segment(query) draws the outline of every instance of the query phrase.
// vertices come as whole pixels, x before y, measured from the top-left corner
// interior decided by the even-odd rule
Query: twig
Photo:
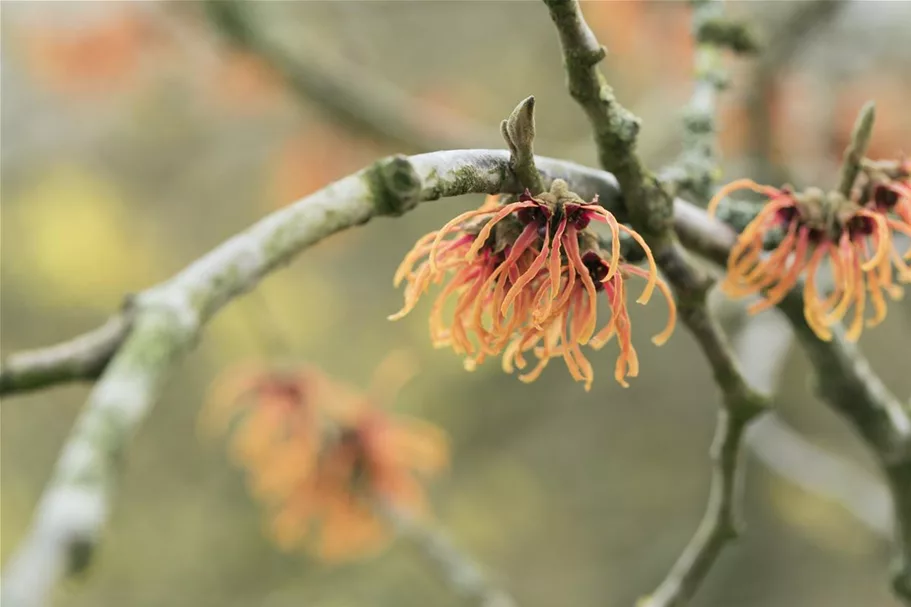
[[[320,108],[341,124],[398,146],[401,151],[409,152],[464,148],[495,144],[488,130],[454,116],[417,103],[404,91],[351,64],[334,62],[330,65],[314,56],[295,56],[270,39],[255,20],[254,7],[237,0],[207,0],[205,7],[210,22],[229,43],[259,56],[287,83],[292,91]]]
[[[93,380],[98,377],[129,331],[129,322],[127,314],[121,313],[110,318],[106,323],[94,330],[62,343],[49,347],[15,353],[5,358],[0,366],[0,395],[27,392],[63,382]]]
[[[460,550],[444,532],[391,507],[379,505],[378,510],[393,526],[400,536],[408,540],[416,546],[431,564],[435,566],[444,582],[448,585],[460,596],[480,607],[516,607],[516,602],[510,595],[500,588],[496,587],[471,556]]]
[[[889,491],[885,484],[859,466],[833,453],[814,444],[775,414],[771,414],[753,424],[745,436],[745,443],[759,461],[776,474],[803,490],[828,500],[842,508],[878,537],[891,540],[895,529],[893,507]]]
[[[844,339],[843,331],[838,327],[832,342],[820,341],[805,323],[803,312],[804,304],[801,292],[795,288],[779,306],[794,326],[798,338],[816,370],[816,392],[830,407],[845,418],[861,436],[877,457],[891,489],[896,521],[896,535],[898,558],[892,584],[897,595],[911,606],[911,410],[895,397],[881,381],[857,347]]]
[[[605,52],[584,20],[578,2],[571,0],[545,0],[560,37],[570,93],[583,108],[591,123],[602,166],[617,175],[632,225],[643,234],[654,252],[656,261],[675,292],[681,319],[696,339],[709,363],[723,396],[712,452],[713,464],[712,485],[706,514],[696,533],[667,577],[653,595],[642,600],[642,604],[651,607],[679,605],[692,596],[729,540],[736,536],[739,481],[740,444],[745,427],[766,408],[765,399],[749,387],[729,345],[706,307],[706,294],[712,283],[706,274],[690,262],[674,236],[671,224],[675,206],[671,196],[647,171],[635,151],[639,120],[619,104],[597,67]]]
[[[722,65],[722,50],[727,47],[739,52],[756,52],[757,46],[750,33],[743,25],[724,18],[723,2],[719,0],[690,0],[693,8],[692,26],[696,41],[694,91],[684,111],[684,122],[683,151],[675,164],[662,172],[662,178],[689,193],[698,201],[709,200],[719,172],[717,155],[716,114],[719,94],[727,87],[728,77]]]
[[[802,291],[798,284],[778,306],[790,322],[814,369],[818,394],[825,404],[841,415],[861,437],[876,457],[889,485],[894,512],[897,555],[893,584],[896,595],[911,605],[911,409],[896,398],[873,371],[866,359],[855,345],[846,341],[840,328],[836,328],[834,338],[828,342],[819,340],[805,322]],[[686,246],[720,265],[724,265],[737,236],[729,227],[694,206],[677,204],[675,217],[677,232]]]
[[[39,505],[30,531],[4,571],[0,601],[5,607],[32,607],[46,604],[55,584],[66,575],[83,569],[92,557],[108,517],[119,467],[130,439],[159,398],[164,385],[179,360],[192,347],[207,321],[224,305],[255,286],[264,275],[283,266],[304,249],[340,230],[359,225],[378,215],[399,215],[421,202],[470,193],[521,192],[521,186],[510,170],[507,151],[468,150],[386,158],[270,215],[207,254],[169,280],[134,297],[132,330],[103,372],[66,443]],[[616,207],[619,198],[615,182],[607,173],[541,157],[535,161],[547,185],[557,176],[566,180],[587,197],[599,193],[605,206]]]
[[[736,510],[742,483],[742,454],[741,443],[746,426],[751,418],[746,416],[735,417],[726,409],[722,409],[719,413],[712,450],[714,464],[708,505],[703,519],[694,535],[666,577],[654,592],[638,601],[637,607],[667,607],[686,604],[701,584],[726,544],[737,537],[739,524]]]
[[[758,459],[774,472],[805,490],[833,501],[841,506],[869,529],[881,537],[891,538],[894,528],[892,506],[888,489],[883,483],[858,466],[815,445],[791,427],[773,412],[752,425],[745,436],[745,443]],[[743,365],[746,378],[755,389],[772,397],[778,390],[779,379],[785,367],[788,352],[794,340],[794,333],[788,321],[777,311],[769,310],[745,319],[745,323],[734,338],[734,347]],[[741,315],[746,317],[746,309],[740,306]]]

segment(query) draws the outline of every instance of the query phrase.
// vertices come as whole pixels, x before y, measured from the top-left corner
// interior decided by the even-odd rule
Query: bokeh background
[[[391,285],[392,271],[416,238],[480,200],[467,198],[428,204],[400,219],[382,219],[328,239],[218,315],[132,444],[101,555],[86,579],[65,585],[59,605],[455,606],[459,604],[418,551],[401,541],[377,559],[336,567],[277,551],[263,536],[259,509],[246,493],[242,474],[227,464],[222,443],[197,440],[196,419],[210,382],[234,362],[279,357],[278,335],[296,355],[361,386],[389,349],[409,348],[421,358],[421,374],[404,389],[394,409],[434,421],[450,432],[454,454],[452,469],[431,491],[440,522],[526,606],[629,605],[659,582],[692,534],[705,506],[709,478],[708,453],[718,396],[707,367],[684,329],[658,350],[645,339],[665,322],[661,306],[635,311],[642,374],[627,391],[612,383],[610,347],[592,356],[599,374],[590,394],[572,382],[557,360],[532,387],[500,372],[495,362],[467,375],[452,352],[431,350],[426,333],[427,303],[399,324],[384,320],[402,301]],[[98,325],[130,293],[162,280],[251,222],[382,155],[419,148],[369,134],[329,109],[293,88],[263,60],[225,40],[198,3],[28,2],[2,1],[2,27],[2,236],[2,352],[51,343]],[[336,78],[352,78],[367,93],[374,85],[402,89],[403,114],[426,116],[427,129],[472,146],[499,146],[497,124],[529,93],[538,97],[538,152],[594,164],[583,117],[565,93],[558,42],[543,4],[532,2],[254,2],[257,27],[274,44]],[[729,2],[729,11],[751,17],[771,50],[765,59],[729,60],[733,81],[720,113],[726,178],[748,176],[829,185],[858,107],[869,97],[878,100],[879,118],[871,154],[884,157],[911,151],[909,2],[853,1],[782,40],[798,2]],[[888,592],[889,543],[834,503],[780,477],[750,458],[745,496],[746,535],[725,554],[692,604],[702,606],[850,607],[898,605]],[[691,46],[686,3],[633,0],[584,3],[591,24],[611,52],[604,67],[621,100],[644,118],[641,149],[652,167],[671,160],[679,148],[680,107],[690,92]],[[4,400],[0,427],[1,559],[5,563],[28,526],[33,508],[88,388],[67,386]],[[813,442],[874,470],[856,437],[812,396],[806,359],[795,349],[788,357],[776,404],[781,415]],[[896,305],[883,327],[865,333],[861,346],[891,388],[904,397],[911,391],[908,363],[911,305]]]

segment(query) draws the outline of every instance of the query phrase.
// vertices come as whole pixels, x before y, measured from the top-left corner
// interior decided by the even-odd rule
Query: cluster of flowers
[[[551,358],[562,357],[574,379],[590,389],[595,372],[580,347],[589,345],[598,350],[616,336],[621,350],[615,366],[615,379],[623,386],[638,373],[638,358],[632,340],[625,279],[634,275],[648,281],[636,302],[646,304],[657,286],[671,308],[668,325],[651,340],[659,346],[668,340],[675,326],[676,308],[666,284],[658,277],[654,259],[644,240],[595,201],[587,202],[568,190],[566,182],[555,180],[550,191],[533,197],[528,190],[513,203],[490,196],[480,208],[455,217],[443,227],[422,237],[404,259],[394,278],[396,287],[406,281],[404,308],[389,319],[400,319],[413,310],[421,296],[434,284],[444,284],[430,312],[430,335],[434,347],[450,347],[464,358],[465,368],[471,371],[487,357],[502,354],[502,368],[507,372],[527,367],[526,353],[532,352],[538,363],[518,378],[525,382],[536,380]],[[626,263],[620,253],[620,232],[628,233],[645,251],[648,270]],[[610,311],[610,321],[596,333],[598,293],[604,292]],[[606,224],[611,233],[610,251],[601,250],[598,236],[589,225],[594,221]],[[454,300],[454,310],[448,315],[447,305]]]
[[[207,431],[232,432],[231,455],[235,463],[246,470],[252,495],[266,507],[269,534],[279,547],[289,551],[302,547],[321,560],[335,562],[371,555],[386,546],[394,533],[382,512],[390,508],[411,518],[427,515],[425,491],[421,481],[440,471],[448,462],[448,443],[441,429],[419,420],[391,416],[376,406],[374,400],[335,381],[311,366],[279,370],[256,366],[235,370],[215,383],[203,420]]]
[[[714,214],[721,200],[736,189],[751,189],[768,198],[767,203],[741,234],[728,260],[726,277],[722,287],[727,294],[740,298],[759,293],[763,298],[749,309],[756,312],[779,303],[804,275],[803,293],[805,319],[819,339],[832,340],[832,326],[845,318],[853,308],[853,315],[846,332],[846,340],[857,341],[865,326],[873,327],[886,317],[886,296],[896,301],[904,293],[899,283],[911,283],[911,247],[901,253],[894,237],[900,233],[911,237],[911,161],[865,161],[849,196],[814,188],[798,193],[786,186],[780,189],[745,180],[738,180],[722,188],[710,203],[709,212]],[[830,268],[833,286],[830,292],[821,290],[817,275],[825,264]],[[775,233],[784,234],[780,242],[772,251],[765,252],[766,238]],[[866,315],[868,297],[874,313]]]

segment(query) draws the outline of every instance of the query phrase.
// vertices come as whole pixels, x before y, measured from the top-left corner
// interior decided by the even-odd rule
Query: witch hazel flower
[[[903,291],[893,280],[893,266],[899,269],[899,279],[907,281],[906,267],[892,245],[896,222],[873,204],[866,204],[835,191],[827,193],[816,187],[797,193],[787,185],[779,189],[743,179],[731,183],[720,189],[709,205],[709,213],[714,214],[723,198],[737,190],[750,189],[766,197],[766,204],[741,233],[728,258],[726,275],[721,287],[725,293],[736,298],[759,295],[760,301],[750,306],[749,311],[755,313],[775,305],[803,280],[804,315],[807,323],[819,339],[832,340],[832,326],[852,314],[846,333],[846,340],[857,341],[865,327],[876,326],[886,317],[886,298],[899,299]],[[829,293],[821,293],[818,276],[823,268],[828,268],[832,276],[832,287]],[[783,235],[772,250],[766,252],[766,243],[773,234]],[[868,318],[867,297],[874,312]]]
[[[503,368],[508,372],[526,365],[524,354],[530,350],[539,361],[535,368],[519,377],[524,381],[536,379],[551,358],[563,357],[572,377],[590,388],[594,369],[581,351],[581,346],[601,347],[616,334],[621,346],[618,380],[635,375],[639,366],[629,339],[631,332],[622,282],[630,275],[644,276],[648,282],[639,302],[646,304],[657,284],[667,296],[672,313],[669,329],[662,333],[669,336],[673,327],[674,305],[643,239],[594,200],[587,202],[569,190],[565,181],[555,179],[549,192],[533,195],[527,190],[514,201],[498,202],[495,197],[488,198],[479,209],[462,214],[419,240],[400,266],[395,277],[396,286],[406,281],[405,306],[390,319],[399,319],[411,312],[432,284],[443,285],[430,313],[431,342],[438,347],[450,347],[465,358],[465,367],[472,370],[488,356],[503,355]],[[628,233],[647,252],[648,271],[623,262],[620,253],[620,233]],[[596,337],[598,292],[607,291],[612,322]],[[596,248],[599,239],[591,224],[604,223],[612,235],[609,253]],[[444,321],[447,302],[455,300],[454,312]]]

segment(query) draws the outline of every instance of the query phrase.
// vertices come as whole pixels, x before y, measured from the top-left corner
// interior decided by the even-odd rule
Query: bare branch
[[[859,466],[814,444],[775,414],[771,414],[753,424],[745,437],[745,442],[756,458],[772,471],[801,489],[837,504],[880,538],[891,539],[895,530],[892,500],[885,484]]]
[[[711,486],[707,509],[703,519],[693,537],[660,586],[650,595],[639,600],[636,607],[668,607],[686,604],[696,591],[726,544],[737,536],[739,523],[736,510],[742,483],[742,455],[741,442],[749,417],[733,418],[728,410],[722,409],[719,413],[715,436],[712,447],[713,469]]]
[[[282,77],[294,93],[315,104],[345,127],[356,129],[382,141],[392,142],[405,152],[466,148],[496,144],[486,128],[416,102],[404,91],[351,64],[335,62],[330,65],[315,56],[295,56],[270,39],[260,26],[256,25],[255,8],[237,0],[207,0],[206,9],[210,22],[229,43],[259,56]]]
[[[731,48],[738,52],[754,52],[757,47],[748,30],[741,24],[725,19],[722,0],[690,0],[693,7],[692,28],[696,39],[695,62],[695,81],[693,93],[684,111],[684,121],[683,151],[675,164],[662,172],[662,179],[691,194],[697,200],[708,200],[712,196],[713,187],[719,173],[717,154],[716,117],[719,94],[728,86],[728,77],[722,65],[723,48]]]
[[[763,464],[782,477],[808,492],[821,496],[838,504],[873,532],[882,537],[891,538],[894,528],[891,499],[888,488],[876,478],[857,465],[813,444],[773,412],[751,426],[745,436],[745,444]],[[749,382],[757,390],[771,397],[777,393],[779,380],[787,362],[787,354],[794,342],[794,332],[786,318],[776,310],[768,310],[751,317],[746,317],[746,308],[738,306],[745,323],[734,338],[734,346]]]
[[[521,192],[521,186],[510,170],[507,151],[466,150],[386,158],[270,215],[201,258],[168,281],[139,294],[133,299],[131,331],[103,372],[68,439],[38,506],[31,530],[8,564],[3,579],[0,600],[5,607],[31,607],[46,604],[55,584],[66,575],[86,568],[109,516],[118,469],[130,439],[159,398],[165,382],[179,360],[192,347],[207,321],[224,305],[255,286],[264,275],[283,266],[304,249],[338,231],[362,224],[378,215],[399,215],[421,202],[471,193]],[[541,157],[535,161],[547,186],[558,177],[573,183],[578,192],[590,197],[598,193],[606,207],[617,207],[619,196],[614,179],[607,173]]]
[[[641,601],[649,607],[681,604],[693,595],[723,548],[738,533],[736,512],[739,484],[740,443],[746,426],[766,409],[766,400],[748,385],[728,343],[707,308],[706,295],[712,284],[710,277],[687,258],[673,233],[674,202],[670,194],[650,174],[637,155],[635,147],[640,121],[619,104],[597,67],[605,52],[584,20],[579,3],[574,0],[545,0],[560,37],[570,93],[584,110],[592,126],[602,166],[615,174],[621,187],[632,225],[641,232],[655,253],[655,259],[676,294],[680,318],[697,340],[710,366],[723,397],[712,453],[714,463],[709,504],[704,518],[691,541],[665,580],[653,595]]]
[[[16,353],[5,358],[0,366],[0,396],[31,391],[55,384],[73,381],[87,381],[96,379],[104,369],[108,362],[127,335],[129,328],[129,322],[126,314],[118,314],[96,329],[63,343],[48,347]]]
[[[9,355],[0,367],[0,394],[12,394],[72,381],[96,379],[126,336],[128,326],[119,314],[96,330],[51,347]],[[471,193],[521,193],[524,187],[512,171],[508,153],[500,150],[459,150],[411,156],[408,161],[426,176],[420,196],[425,201]],[[536,156],[536,163],[547,188],[555,178],[562,178],[572,183],[577,192],[588,199],[598,195],[602,205],[621,216],[620,195],[616,181],[611,174],[565,161]],[[324,191],[333,189],[332,200],[343,197],[348,186],[355,181],[367,179],[373,173],[368,169],[334,184]],[[390,166],[391,160],[380,160],[377,166]],[[322,191],[312,197],[325,198]],[[449,172],[450,179],[438,177]]]
[[[487,576],[471,556],[460,550],[442,530],[433,527],[406,514],[389,507],[379,506],[379,511],[393,526],[402,537],[408,540],[418,548],[429,563],[436,567],[445,583],[458,595],[472,602],[479,607],[516,607],[516,602],[509,594],[494,585],[492,580]]]
[[[798,285],[778,306],[788,319],[814,368],[818,394],[825,403],[851,424],[877,458],[890,487],[896,526],[896,538],[898,558],[892,586],[899,597],[911,605],[911,408],[897,399],[874,373],[867,360],[855,345],[846,341],[841,330],[836,330],[831,342],[819,340],[804,321],[802,291]],[[721,265],[725,264],[737,234],[721,222],[708,216],[706,212],[691,205],[676,204],[677,232],[686,246]]]

